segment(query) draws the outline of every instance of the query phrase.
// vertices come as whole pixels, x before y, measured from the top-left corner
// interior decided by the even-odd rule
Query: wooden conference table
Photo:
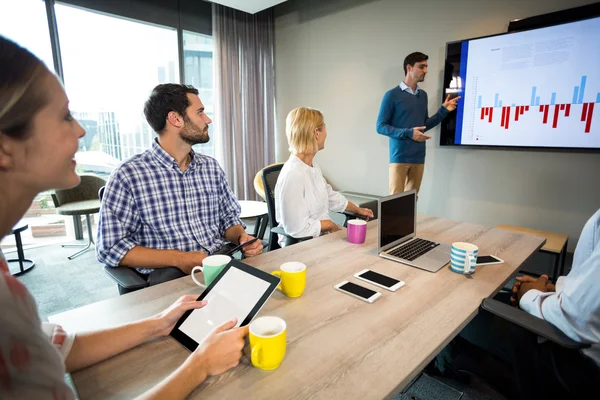
[[[288,342],[286,358],[276,371],[263,371],[253,367],[246,355],[238,367],[219,376],[209,378],[191,394],[191,398],[218,399],[362,399],[390,398],[402,390],[477,313],[482,299],[497,293],[518,270],[520,265],[545,244],[545,239],[494,228],[418,215],[418,236],[443,242],[466,241],[478,245],[480,254],[494,254],[505,260],[504,264],[479,267],[474,275],[466,276],[454,273],[447,266],[434,274],[377,257],[377,221],[369,222],[366,244],[354,245],[347,242],[345,230],[245,260],[249,264],[270,272],[286,261],[301,261],[307,265],[307,289],[301,298],[289,299],[280,292],[275,293],[259,314],[280,316],[287,322]],[[153,386],[181,365],[190,352],[172,338],[168,337],[149,342],[106,361],[73,374],[72,378],[82,399],[130,399]],[[177,280],[53,316],[49,321],[61,324],[68,332],[102,328],[137,320],[159,313],[183,294],[202,292],[188,276]],[[361,283],[351,276],[366,267],[406,281],[406,286],[395,292],[380,290],[383,296],[372,305],[335,291],[331,286],[344,280]]]

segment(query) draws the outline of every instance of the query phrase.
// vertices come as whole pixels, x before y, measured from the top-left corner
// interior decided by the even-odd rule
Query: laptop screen
[[[399,196],[399,197],[387,200],[381,200],[381,213],[379,216],[381,232],[381,236],[380,247],[383,247],[395,241],[407,236],[415,233],[415,223],[416,213],[415,206],[416,202],[415,199],[416,193],[412,193]]]

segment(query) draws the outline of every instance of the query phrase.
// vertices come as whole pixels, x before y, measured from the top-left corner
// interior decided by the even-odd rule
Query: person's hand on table
[[[517,306],[522,296],[530,290],[534,289],[542,292],[546,292],[555,291],[555,285],[548,283],[548,275],[543,275],[538,278],[534,278],[530,276],[524,275],[516,278],[516,281],[512,289],[511,303],[515,306]]]
[[[370,218],[374,218],[374,214],[372,210],[368,208],[359,208],[357,214],[366,217],[367,222]]]
[[[263,246],[260,238],[253,243],[243,247],[242,252],[245,257],[249,257],[256,256],[261,254],[263,250]],[[251,240],[255,238],[247,233],[243,233],[240,237],[239,244],[242,244]]]

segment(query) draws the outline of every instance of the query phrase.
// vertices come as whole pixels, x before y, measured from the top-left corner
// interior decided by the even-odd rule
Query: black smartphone
[[[477,257],[476,265],[480,266],[481,265],[486,265],[501,264],[505,261],[495,256],[491,255],[483,255]]]
[[[236,252],[240,250],[244,247],[248,245],[253,243],[259,239],[258,237],[257,237],[241,244],[240,244],[226,253],[224,254],[230,256],[234,254]]]

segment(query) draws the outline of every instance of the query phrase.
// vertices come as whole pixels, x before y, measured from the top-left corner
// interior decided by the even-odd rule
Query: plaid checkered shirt
[[[240,217],[241,208],[228,184],[224,173],[215,159],[191,151],[192,161],[183,173],[174,158],[165,152],[155,140],[152,148],[123,162],[111,175],[105,189],[101,206],[96,250],[98,260],[108,266],[117,266],[129,250],[138,245],[149,248],[188,251],[203,251],[210,255],[225,245],[224,232],[231,226],[242,224]],[[150,268],[137,268],[142,273],[152,272]]]

